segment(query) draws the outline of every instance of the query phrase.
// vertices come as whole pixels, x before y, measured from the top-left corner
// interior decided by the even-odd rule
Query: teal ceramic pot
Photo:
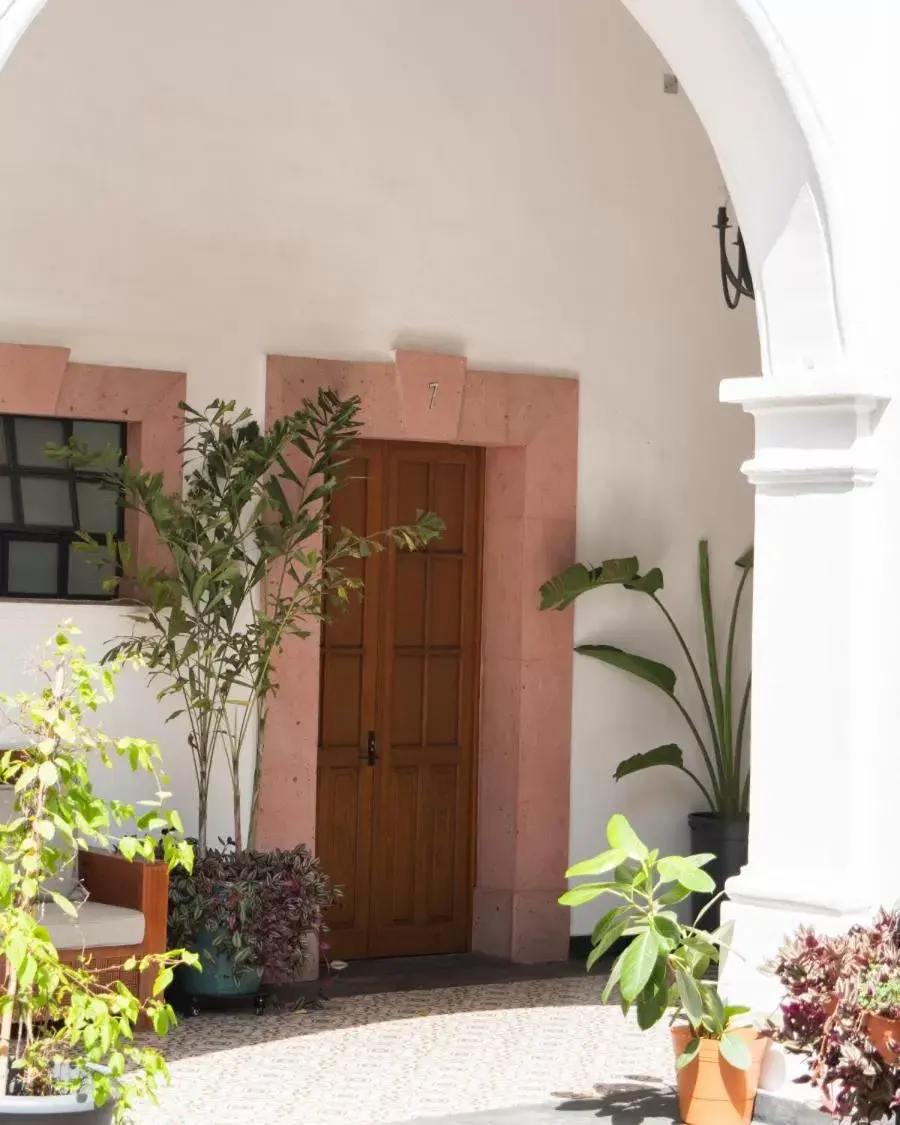
[[[198,997],[220,997],[224,998],[256,995],[261,989],[262,969],[247,969],[236,977],[234,962],[229,950],[216,950],[213,944],[217,931],[202,931],[194,942],[194,951],[200,955],[201,972],[189,966],[179,966],[176,971],[179,985],[186,995]]]

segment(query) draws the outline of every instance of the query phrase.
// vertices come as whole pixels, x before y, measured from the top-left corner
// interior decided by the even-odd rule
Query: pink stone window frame
[[[486,448],[481,691],[477,777],[476,871],[473,904],[472,949],[522,962],[563,959],[568,953],[569,916],[555,901],[563,888],[569,843],[572,664],[572,613],[539,613],[539,584],[572,561],[575,541],[579,386],[574,379],[469,369],[465,358],[400,350],[393,363],[346,362],[274,355],[267,358],[266,422],[291,412],[323,386],[362,398],[363,438],[472,445]],[[270,709],[260,796],[260,847],[315,843],[316,783],[319,692],[319,645],[312,639],[288,643],[279,666],[280,691]]]
[[[178,404],[186,398],[186,377],[185,373],[69,362],[69,348],[0,343],[0,413],[9,414],[125,422],[129,460],[162,475],[167,490],[180,491],[182,484],[183,415]],[[162,565],[167,561],[148,520],[126,511],[125,534],[139,566]]]

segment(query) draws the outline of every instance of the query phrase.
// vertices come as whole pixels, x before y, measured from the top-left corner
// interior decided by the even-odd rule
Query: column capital
[[[767,493],[842,492],[872,483],[878,471],[870,439],[878,419],[891,394],[883,384],[858,384],[817,371],[782,377],[760,377],[726,380],[720,385],[720,401],[737,404],[756,419],[756,455],[742,466],[742,471],[759,490]]]

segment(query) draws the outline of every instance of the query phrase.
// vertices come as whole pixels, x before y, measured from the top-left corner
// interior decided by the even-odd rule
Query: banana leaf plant
[[[737,695],[735,691],[735,653],[740,606],[753,564],[753,549],[749,549],[734,563],[740,572],[732,605],[722,667],[714,620],[708,542],[701,539],[698,550],[700,599],[704,634],[707,684],[680,628],[659,596],[664,586],[663,572],[657,567],[642,574],[637,557],[609,559],[596,568],[577,563],[542,585],[540,609],[563,611],[584,593],[614,584],[648,598],[662,614],[673,631],[684,656],[701,703],[703,718],[699,725],[676,692],[677,678],[674,669],[653,659],[606,644],[579,644],[575,652],[626,672],[661,691],[680,712],[697,747],[704,768],[700,771],[691,768],[680,745],[671,742],[632,756],[619,763],[614,775],[617,781],[629,775],[656,766],[671,766],[688,775],[697,784],[713,815],[725,819],[741,819],[748,815],[749,771],[744,752],[750,693],[750,676]]]
[[[699,914],[693,925],[681,922],[673,907],[693,892],[713,893],[716,883],[703,868],[716,857],[711,854],[662,857],[643,843],[624,816],[616,813],[607,824],[608,850],[575,865],[566,872],[568,879],[586,876],[591,880],[575,886],[560,897],[561,905],[576,907],[604,895],[618,899],[618,904],[607,911],[594,927],[586,966],[588,971],[621,940],[630,939],[613,964],[602,995],[604,1005],[615,992],[625,1015],[634,1005],[640,1029],[650,1029],[669,1011],[673,1020],[683,1020],[691,1026],[691,1037],[676,1062],[679,1069],[689,1064],[699,1054],[701,1039],[717,1039],[723,1056],[732,1066],[746,1071],[752,1060],[746,1043],[733,1032],[750,1011],[747,1007],[724,1006],[715,983],[705,979],[711,966],[721,965],[730,945],[733,923],[728,922],[710,934],[699,927]]]

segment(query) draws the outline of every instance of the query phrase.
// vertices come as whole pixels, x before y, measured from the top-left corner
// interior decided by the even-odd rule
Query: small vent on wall
[[[679,83],[677,77],[673,74],[665,72],[663,82],[663,89],[665,94],[679,94]]]

